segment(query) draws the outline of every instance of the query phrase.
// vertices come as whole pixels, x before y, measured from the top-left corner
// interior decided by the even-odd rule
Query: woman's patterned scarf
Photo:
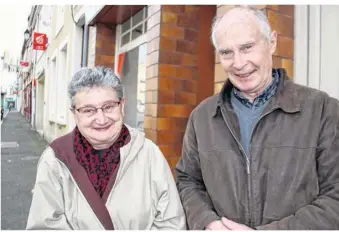
[[[124,124],[118,138],[113,145],[105,150],[95,150],[89,142],[85,138],[80,132],[77,127],[74,130],[73,150],[76,156],[76,159],[85,170],[86,171],[90,181],[97,192],[102,197],[111,176],[114,172],[118,165],[120,161],[120,148],[127,144],[130,140],[130,135],[127,128]]]

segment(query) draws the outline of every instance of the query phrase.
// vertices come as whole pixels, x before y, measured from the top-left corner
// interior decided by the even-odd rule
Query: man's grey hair
[[[71,102],[71,106],[74,107],[75,105],[75,95],[86,88],[99,87],[111,87],[116,93],[119,99],[122,99],[124,96],[124,89],[122,84],[119,78],[113,73],[111,69],[103,67],[95,67],[91,68],[85,67],[82,68],[74,74],[72,79],[68,87],[68,94]]]
[[[260,31],[266,41],[267,40],[270,44],[271,40],[271,28],[267,17],[265,13],[261,10],[251,6],[243,5],[235,5],[232,9],[236,8],[248,11],[248,12],[253,14],[259,26]],[[216,50],[217,49],[219,49],[217,47],[215,35],[216,33],[216,29],[218,24],[221,20],[228,12],[226,12],[223,16],[214,18],[211,31],[211,40]]]

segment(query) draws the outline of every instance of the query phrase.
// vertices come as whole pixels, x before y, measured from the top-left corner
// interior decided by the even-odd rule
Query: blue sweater
[[[249,151],[250,147],[250,137],[254,128],[254,126],[263,112],[265,107],[269,101],[267,101],[259,106],[250,108],[246,106],[236,97],[235,98],[234,94],[232,90],[231,97],[231,103],[237,116],[239,123],[240,131],[241,143],[246,152],[250,157]]]

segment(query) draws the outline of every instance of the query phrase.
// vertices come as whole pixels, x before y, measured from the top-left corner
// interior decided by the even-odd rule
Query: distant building
[[[18,102],[17,98],[18,92],[18,77],[17,79],[18,71],[18,64],[17,59],[12,56],[11,55],[8,51],[5,51],[0,60],[0,69],[1,91],[1,107],[6,108],[7,108],[11,107],[12,109],[18,107]]]

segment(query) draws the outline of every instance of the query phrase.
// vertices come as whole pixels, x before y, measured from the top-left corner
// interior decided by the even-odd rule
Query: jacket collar
[[[243,96],[242,95],[240,91],[236,88],[232,88],[232,93],[242,104],[248,108],[254,109],[252,108],[257,108],[264,104],[271,99],[271,98],[275,93],[276,91],[280,80],[278,71],[275,69],[273,69],[272,74],[272,80],[270,84],[260,95],[255,98],[253,103],[251,103],[248,99]]]
[[[276,92],[268,104],[265,110],[266,111],[279,108],[288,113],[294,113],[300,111],[300,102],[298,96],[297,88],[295,84],[288,78],[286,71],[282,67],[277,69],[279,76],[280,80]],[[221,106],[225,106],[227,110],[233,110],[230,99],[230,94],[233,88],[233,84],[228,79],[223,86],[221,90],[215,103],[215,111],[212,112],[212,116],[216,116]]]

